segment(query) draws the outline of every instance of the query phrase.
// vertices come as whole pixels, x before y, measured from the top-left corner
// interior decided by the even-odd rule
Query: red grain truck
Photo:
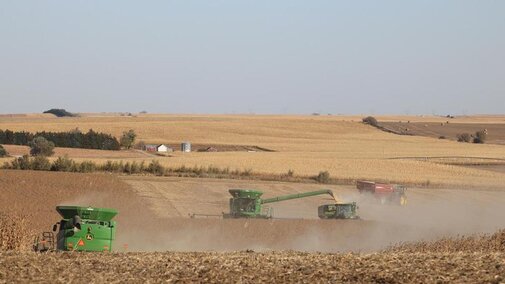
[[[389,204],[406,205],[407,201],[406,196],[406,186],[403,185],[378,183],[370,181],[357,181],[357,188],[361,194],[369,194],[373,196],[382,204]]]

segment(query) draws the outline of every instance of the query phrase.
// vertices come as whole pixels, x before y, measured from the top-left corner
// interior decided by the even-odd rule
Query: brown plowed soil
[[[379,125],[392,132],[402,135],[409,135],[424,136],[436,138],[443,136],[447,139],[453,140],[457,140],[457,135],[463,133],[475,134],[475,132],[487,129],[488,133],[487,143],[505,145],[505,123],[469,123],[453,122],[450,118],[443,122],[409,122],[405,121],[399,122],[380,122]]]

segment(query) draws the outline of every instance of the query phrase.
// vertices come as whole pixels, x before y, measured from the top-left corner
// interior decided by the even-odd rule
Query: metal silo
[[[184,152],[191,152],[191,143],[187,141],[183,142],[181,144],[181,151]]]

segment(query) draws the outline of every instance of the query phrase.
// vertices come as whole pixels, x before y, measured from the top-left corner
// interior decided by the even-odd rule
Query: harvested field
[[[448,253],[461,252],[505,252],[505,230],[501,230],[493,234],[465,236],[449,237],[430,242],[424,241],[409,243],[398,244],[386,250],[386,252],[400,252],[421,253],[425,253],[429,252],[433,253],[438,252]]]
[[[500,171],[491,171],[452,165],[442,165],[420,160],[390,159],[406,157],[479,157],[497,159],[505,159],[505,148],[501,145],[477,145],[423,137],[394,135],[363,124],[360,117],[326,116],[205,115],[143,115],[136,117],[104,116],[91,116],[66,118],[44,117],[0,117],[1,127],[15,130],[36,131],[40,130],[53,131],[73,130],[77,127],[84,130],[91,128],[118,136],[127,129],[134,129],[138,135],[137,139],[150,143],[164,143],[176,145],[182,141],[190,140],[194,145],[227,145],[231,147],[248,147],[252,145],[276,152],[206,152],[184,153],[176,152],[167,157],[138,156],[140,153],[111,153],[107,151],[89,152],[85,150],[69,153],[69,157],[103,163],[108,159],[120,159],[134,161],[157,159],[165,166],[176,167],[211,166],[241,170],[250,169],[255,172],[267,174],[284,174],[291,170],[298,176],[315,176],[321,171],[328,171],[332,177],[340,180],[373,179],[418,185],[428,185],[461,187],[465,185],[501,188],[505,175]],[[475,122],[500,124],[504,117],[475,117]],[[442,118],[411,117],[412,120],[421,119],[428,121]],[[472,123],[472,116],[460,120]],[[392,119],[396,117],[384,117],[384,119]]]
[[[363,220],[318,220],[314,211],[318,204],[332,202],[324,197],[314,197],[272,204],[274,213],[288,219],[255,220],[190,219],[185,215],[191,212],[206,213],[219,213],[227,210],[228,188],[258,188],[264,190],[266,197],[311,190],[322,187],[315,185],[272,182],[144,177],[119,177],[102,174],[75,174],[1,170],[0,175],[3,197],[0,201],[0,208],[5,208],[12,214],[27,212],[31,214],[31,229],[44,230],[59,218],[53,208],[58,204],[109,206],[119,209],[116,253],[62,253],[0,252],[0,283],[48,281],[65,282],[79,280],[93,283],[114,282],[208,282],[212,283],[233,282],[374,282],[397,283],[413,282],[466,283],[484,282],[497,283],[505,279],[505,255],[503,249],[503,231],[490,236],[459,238],[458,235],[495,231],[505,226],[503,207],[505,192],[491,191],[412,189],[408,191],[409,203],[407,207],[381,206],[369,199],[358,196],[353,188],[330,186],[342,200],[358,200]],[[400,242],[409,242],[384,250],[389,246]],[[128,252],[123,252],[124,244],[128,245]]]
[[[69,282],[76,281],[90,283],[99,283],[194,282],[217,283],[393,283],[499,283],[505,279],[505,253],[395,253],[362,255],[354,254],[315,254],[292,252],[251,253],[247,252],[219,253],[192,253],[159,252],[155,253],[133,253],[89,254],[65,253],[61,254],[9,253],[0,253],[0,282],[46,282],[50,280],[61,282]]]
[[[21,171],[8,170],[0,170],[0,189],[2,196],[0,200],[0,211],[13,215],[22,215],[26,217],[28,226],[34,232],[49,231],[55,222],[59,221],[60,216],[55,210],[56,205],[75,205],[117,208],[121,213],[118,217],[118,221],[131,220],[134,225],[137,219],[134,213],[129,213],[144,208],[142,200],[138,200],[136,194],[132,192],[129,186],[118,180],[116,176],[108,174],[84,174],[53,172]]]
[[[490,233],[505,226],[505,220],[495,217],[505,215],[505,192],[498,191],[424,189],[409,189],[407,193],[409,203],[407,207],[377,205],[377,201],[358,194],[356,188],[345,186],[323,186],[315,184],[301,184],[274,182],[148,177],[121,177],[144,199],[159,218],[167,219],[168,226],[181,228],[177,233],[166,231],[167,240],[172,240],[169,247],[187,250],[193,246],[198,246],[202,251],[207,248],[220,250],[248,248],[255,249],[290,249],[312,251],[375,251],[402,241],[431,240],[444,236],[452,236],[485,232]],[[361,221],[329,221],[317,219],[317,206],[332,202],[327,196],[319,196],[271,204],[275,217],[288,219],[272,220],[221,220],[212,218],[188,220],[180,219],[192,213],[209,214],[220,214],[228,210],[229,188],[254,188],[263,190],[265,198],[326,188],[332,189],[342,201],[358,201]],[[160,248],[164,247],[164,242],[153,240],[149,243]],[[202,235],[211,236],[205,240],[195,239]],[[150,247],[138,248],[144,251]],[[131,248],[136,245],[129,241]],[[302,220],[288,220],[293,218]],[[234,238],[238,234],[240,238]]]
[[[358,195],[352,187],[330,186],[341,200],[348,201],[357,201],[360,207],[359,213],[363,221],[330,221],[317,219],[317,206],[333,202],[327,196],[319,196],[271,204],[274,215],[280,220],[247,220],[189,219],[189,213],[218,214],[228,211],[229,188],[255,188],[263,190],[266,197],[321,189],[321,185],[254,181],[143,177],[123,177],[119,179],[115,175],[99,174],[80,174],[20,171],[0,171],[0,181],[3,191],[0,207],[9,212],[31,214],[30,227],[37,231],[48,230],[59,218],[53,207],[59,204],[89,205],[117,208],[120,212],[118,219],[118,249],[127,244],[130,250],[146,251],[175,250],[183,251],[204,250],[230,251],[244,249],[267,250],[291,250],[339,252],[354,251],[376,251],[398,242],[422,240],[432,240],[439,237],[494,231],[505,226],[505,220],[495,217],[505,215],[505,193],[501,191],[443,190],[413,189],[408,191],[409,207],[386,207],[378,205],[375,200]]]

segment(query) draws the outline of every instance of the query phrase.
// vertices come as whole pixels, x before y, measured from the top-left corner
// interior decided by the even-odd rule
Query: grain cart
[[[369,194],[373,196],[382,204],[389,204],[406,205],[407,201],[406,194],[406,186],[402,185],[394,184],[388,184],[378,183],[370,181],[357,181],[357,188],[361,194]]]
[[[319,218],[324,219],[360,219],[356,212],[357,208],[356,202],[351,203],[342,203],[330,204],[322,205],[318,207],[318,214]]]
[[[53,250],[66,251],[111,251],[116,230],[116,222],[111,220],[117,215],[116,209],[72,206],[57,206],[56,210],[63,218],[53,226],[53,232],[44,232],[41,236],[37,237],[34,243],[34,250],[40,252]],[[57,230],[55,242],[54,234]]]
[[[272,218],[272,209],[264,207],[262,206],[265,204],[313,196],[327,194],[333,197],[333,192],[330,190],[322,190],[310,192],[295,194],[280,196],[272,198],[264,199],[261,198],[263,192],[257,190],[241,189],[230,189],[229,192],[232,196],[229,201],[230,212],[223,214],[223,218],[261,218],[265,219]]]

